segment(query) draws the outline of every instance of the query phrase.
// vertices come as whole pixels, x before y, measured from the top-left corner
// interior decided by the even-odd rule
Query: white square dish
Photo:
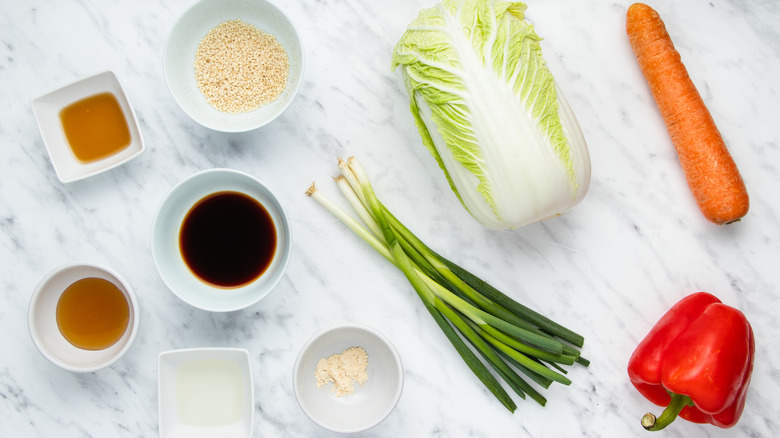
[[[165,351],[158,356],[158,380],[159,432],[161,438],[205,438],[209,437],[230,438],[248,438],[252,436],[254,416],[254,389],[248,350],[229,348],[196,348]]]
[[[55,172],[61,182],[67,183],[79,180],[108,170],[123,164],[142,153],[145,148],[135,113],[121,85],[113,72],[108,71],[80,80],[31,100],[31,107]],[[110,93],[116,98],[128,127],[130,138],[130,144],[119,152],[96,161],[86,162],[80,161],[73,152],[65,135],[60,118],[60,112],[69,105],[86,98],[104,92]]]

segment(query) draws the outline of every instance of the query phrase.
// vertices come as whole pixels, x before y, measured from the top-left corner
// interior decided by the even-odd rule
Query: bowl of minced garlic
[[[240,132],[252,130],[268,124],[282,114],[296,95],[302,80],[304,62],[302,44],[293,24],[279,8],[264,0],[201,0],[184,13],[174,26],[166,44],[164,56],[164,70],[167,83],[174,99],[186,114],[201,125],[223,132]]]
[[[357,346],[348,348],[341,353],[333,354],[326,358],[322,358],[318,361],[315,373],[317,387],[321,388],[329,383],[333,383],[330,391],[340,397],[353,394],[355,387],[353,381],[362,386],[368,379],[367,366],[368,368],[368,355],[363,347]]]
[[[388,338],[372,328],[359,325],[341,325],[321,331],[304,344],[296,360],[293,376],[294,391],[299,405],[306,415],[315,423],[328,430],[344,433],[364,431],[378,424],[392,412],[400,397],[403,386],[403,367],[397,351]]]

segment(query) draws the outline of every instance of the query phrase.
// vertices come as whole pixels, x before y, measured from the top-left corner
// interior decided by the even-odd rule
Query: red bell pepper
[[[712,295],[702,291],[687,296],[672,307],[655,325],[633,353],[628,364],[628,374],[633,385],[650,401],[667,409],[657,418],[649,412],[641,421],[646,430],[662,430],[678,416],[695,423],[710,423],[721,428],[728,428],[736,424],[743,410],[753,367],[755,344],[752,328],[742,312],[726,305]]]

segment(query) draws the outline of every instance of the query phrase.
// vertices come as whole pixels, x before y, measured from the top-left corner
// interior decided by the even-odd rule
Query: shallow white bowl
[[[323,428],[336,432],[349,433],[364,431],[378,424],[388,416],[396,406],[402,392],[404,376],[402,363],[397,351],[390,341],[382,334],[371,328],[358,325],[342,325],[325,330],[316,335],[305,344],[296,360],[293,375],[294,393],[301,408],[310,419]],[[353,346],[363,347],[368,355],[368,380],[362,385],[355,384],[355,393],[340,398],[330,391],[332,383],[317,389],[315,374],[316,367],[319,360],[341,352]]]
[[[246,349],[226,348],[197,348],[166,351],[158,355],[158,392],[159,432],[161,438],[247,438],[252,436],[254,409],[254,390],[249,353]]]
[[[268,124],[281,114],[289,105],[297,93],[303,78],[304,62],[304,52],[300,38],[293,24],[285,14],[270,2],[263,0],[201,0],[184,13],[173,27],[164,50],[164,72],[168,86],[175,100],[185,113],[198,123],[211,129],[226,132],[239,132],[252,130]],[[289,58],[289,72],[286,88],[276,100],[250,112],[231,114],[219,111],[210,105],[198,87],[195,77],[194,67],[195,53],[200,42],[207,33],[222,22],[239,19],[275,37],[284,48]]]
[[[45,358],[64,369],[75,372],[90,372],[109,366],[125,354],[133,343],[139,326],[139,311],[136,297],[129,285],[116,273],[107,268],[95,264],[81,263],[65,265],[52,271],[44,277],[35,290],[30,302],[28,312],[28,322],[30,334],[35,345]],[[56,320],[56,309],[60,297],[67,287],[79,280],[88,277],[103,278],[115,284],[124,294],[128,301],[130,313],[128,327],[118,342],[106,349],[93,351],[80,349],[68,342],[60,332]]]
[[[121,85],[113,72],[108,71],[83,79],[32,100],[31,107],[55,172],[61,182],[68,183],[101,173],[125,163],[141,154],[145,147],[134,111]],[[80,162],[74,154],[67,140],[59,117],[60,111],[69,105],[84,98],[103,92],[110,92],[116,97],[128,126],[131,138],[131,144],[121,151],[103,159],[87,163]]]
[[[290,222],[281,204],[269,188],[257,179],[245,173],[229,169],[208,169],[192,175],[178,184],[168,193],[156,212],[152,228],[151,243],[153,259],[160,275],[170,290],[181,299],[191,305],[204,310],[219,312],[233,311],[242,309],[258,302],[272,290],[284,276],[292,251],[292,234]],[[220,191],[236,191],[251,196],[265,207],[275,224],[277,245],[274,256],[268,268],[259,278],[248,284],[241,287],[228,289],[215,287],[204,282],[195,276],[185,263],[179,247],[179,234],[181,225],[186,215],[195,204],[206,196]]]

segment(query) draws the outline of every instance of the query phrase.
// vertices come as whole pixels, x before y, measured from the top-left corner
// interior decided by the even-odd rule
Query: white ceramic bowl
[[[256,303],[268,294],[284,276],[292,251],[292,234],[290,222],[281,204],[269,188],[257,179],[245,173],[229,169],[208,169],[192,175],[178,184],[168,193],[155,214],[151,238],[152,255],[159,273],[170,290],[181,299],[193,306],[205,310],[219,312],[240,310]],[[196,203],[208,195],[224,191],[236,191],[250,196],[262,204],[270,215],[275,225],[277,245],[273,259],[263,274],[252,282],[240,287],[228,289],[213,286],[196,277],[186,264],[180,251],[179,240],[180,229],[185,216]]]
[[[56,174],[61,182],[67,183],[79,180],[108,170],[125,163],[141,154],[145,148],[135,113],[119,81],[111,70],[80,80],[32,100],[31,105],[37,124]],[[85,163],[78,160],[72,151],[65,135],[59,115],[61,110],[73,103],[90,96],[109,91],[117,99],[129,129],[131,142],[129,146],[117,153],[97,161]]]
[[[136,297],[129,285],[116,273],[107,268],[95,264],[82,263],[65,265],[54,270],[45,276],[34,291],[28,310],[28,320],[29,330],[34,343],[44,357],[64,369],[75,372],[90,372],[109,366],[125,354],[132,344],[139,326],[139,311]],[[88,277],[103,278],[113,283],[124,293],[129,305],[129,323],[123,336],[112,346],[102,350],[89,350],[79,349],[66,340],[59,330],[56,319],[56,309],[60,297],[67,287],[79,280]]]
[[[263,0],[201,0],[184,13],[173,27],[164,50],[164,72],[168,86],[175,100],[185,113],[198,123],[211,129],[226,132],[239,132],[252,130],[265,125],[280,115],[289,105],[297,93],[303,78],[304,62],[304,52],[300,38],[290,19],[280,10],[270,2]],[[211,106],[199,89],[195,78],[194,65],[195,56],[199,43],[208,32],[222,22],[239,19],[275,37],[284,48],[289,58],[289,72],[286,88],[276,100],[250,112],[231,114],[220,111]]]
[[[390,341],[382,334],[371,328],[358,325],[342,325],[325,330],[316,335],[304,345],[295,363],[293,374],[294,393],[301,408],[310,419],[320,426],[333,432],[350,433],[364,431],[378,424],[388,416],[396,406],[402,392],[404,376],[402,363],[397,351]],[[316,384],[315,371],[319,360],[341,352],[353,346],[359,346],[365,349],[368,355],[368,380],[362,385],[355,384],[355,393],[340,397],[330,392],[332,383],[319,388]]]
[[[166,351],[158,356],[158,392],[159,432],[161,438],[248,438],[252,436],[254,409],[254,389],[248,350],[231,348],[196,348]]]

